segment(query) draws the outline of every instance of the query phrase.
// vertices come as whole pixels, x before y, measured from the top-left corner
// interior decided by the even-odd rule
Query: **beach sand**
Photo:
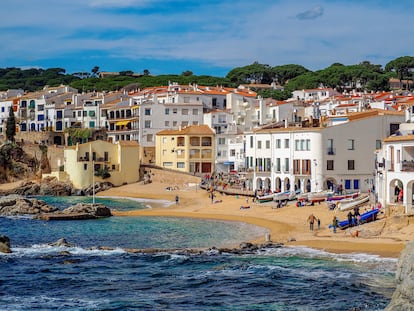
[[[216,192],[215,203],[212,203],[207,191],[195,186],[197,179],[190,177],[186,179],[173,174],[170,178],[163,173],[155,172],[152,183],[147,184],[139,183],[112,188],[97,194],[99,196],[107,196],[167,200],[171,202],[170,206],[154,203],[149,203],[150,209],[124,212],[114,211],[114,216],[161,216],[184,217],[224,220],[243,222],[267,228],[272,242],[279,242],[287,245],[304,246],[337,253],[365,253],[376,254],[383,257],[399,257],[401,251],[414,234],[414,227],[408,216],[395,216],[386,208],[377,221],[345,230],[339,230],[335,234],[329,227],[335,214],[342,220],[346,218],[346,212],[330,211],[325,202],[314,206],[297,207],[293,201],[286,206],[279,209],[275,208],[275,203],[253,203],[250,197],[227,195]],[[313,214],[321,220],[320,230],[315,223],[315,230],[311,231],[307,221],[310,214]],[[266,241],[266,235],[261,236],[253,236],[250,242],[261,243]],[[351,233],[355,233],[355,229],[359,231],[358,237],[353,237]],[[175,203],[175,195],[179,195],[179,205]],[[249,209],[241,209],[239,207],[249,205]],[[175,186],[179,188],[174,190],[167,189]],[[162,174],[162,177],[155,177]]]

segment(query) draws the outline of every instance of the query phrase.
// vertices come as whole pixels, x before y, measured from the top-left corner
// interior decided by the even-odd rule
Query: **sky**
[[[1,0],[2,16],[0,20],[0,68],[15,67],[26,68],[64,68],[66,73],[89,72],[97,65],[101,71],[131,71],[138,73],[148,70],[152,75],[169,74],[179,74],[188,70],[197,75],[208,75],[223,77],[233,68],[246,66],[256,62],[273,66],[297,64],[313,71],[324,69],[335,63],[352,65],[367,61],[384,67],[390,61],[402,56],[414,56],[414,0],[255,0],[40,0]]]

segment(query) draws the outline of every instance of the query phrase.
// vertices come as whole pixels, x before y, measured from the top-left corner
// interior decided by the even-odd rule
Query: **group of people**
[[[355,207],[354,209],[354,213],[351,212],[353,211],[349,211],[349,213],[347,215],[348,222],[348,226],[350,227],[358,225],[360,225],[360,216],[359,207]]]

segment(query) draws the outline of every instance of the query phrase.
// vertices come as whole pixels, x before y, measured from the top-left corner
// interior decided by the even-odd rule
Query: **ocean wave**
[[[291,256],[296,256],[312,258],[330,259],[332,260],[346,262],[364,263],[381,264],[388,263],[392,265],[396,265],[398,261],[398,258],[394,258],[382,257],[378,255],[373,254],[361,253],[331,253],[323,250],[315,249],[307,247],[295,246],[285,246],[278,248],[269,248],[264,250],[264,253],[268,255]]]
[[[165,200],[148,199],[140,198],[127,197],[117,196],[99,196],[99,198],[116,199],[120,199],[129,200],[141,203],[149,203],[160,204],[165,207],[168,207],[175,203],[176,202]]]
[[[9,256],[24,257],[35,257],[47,255],[53,255],[66,254],[75,255],[98,256],[108,256],[115,255],[124,254],[127,252],[123,249],[119,248],[110,249],[92,248],[84,248],[75,246],[71,247],[65,246],[54,246],[46,244],[36,244],[29,247],[11,247],[12,253],[3,255]]]

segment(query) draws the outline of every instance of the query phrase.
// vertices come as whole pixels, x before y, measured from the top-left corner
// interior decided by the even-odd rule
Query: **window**
[[[147,128],[151,128],[151,120],[145,120],[144,127]]]
[[[151,115],[151,108],[145,108],[144,113],[146,115]]]
[[[84,164],[83,167],[84,165],[84,170],[87,170],[88,168],[88,166],[85,162]]]
[[[281,140],[280,139],[276,139],[276,149],[280,149],[281,147]]]
[[[262,141],[258,141],[257,144],[257,148],[260,149],[262,148]]]
[[[293,161],[293,174],[300,174],[300,160],[296,160],[298,159],[294,160]]]
[[[266,140],[265,145],[266,143],[266,149],[270,149],[270,140]]]
[[[87,111],[83,111],[83,112],[82,116],[85,117],[87,116]]]
[[[359,188],[359,181],[360,180],[357,179],[353,180],[353,185],[355,190],[358,190]]]
[[[169,127],[169,121],[165,121],[165,127]]]
[[[185,162],[177,162],[177,168],[185,168]]]
[[[177,125],[177,121],[173,121],[173,126],[176,127]]]
[[[225,138],[219,138],[218,141],[219,146],[220,145],[224,145],[225,143]]]
[[[300,150],[305,150],[305,141],[306,140],[302,139],[300,145]]]
[[[250,136],[250,148],[253,148],[253,136]]]
[[[348,139],[348,150],[354,150],[355,148],[355,143],[354,139]]]
[[[38,109],[36,110],[40,111],[44,111],[44,105],[38,105]]]
[[[184,98],[184,103],[190,103],[190,97],[186,96]]]
[[[381,149],[382,148],[382,144],[381,140],[376,140],[376,149]],[[414,109],[414,106],[413,107]]]
[[[163,144],[167,143],[167,137],[162,137],[162,143],[165,143]]]
[[[198,115],[199,114],[199,110],[197,109],[193,109],[193,115]]]
[[[285,139],[284,142],[284,148],[289,148],[289,139]]]
[[[95,111],[88,111],[89,117],[95,117]]]
[[[301,150],[300,149],[300,140],[295,140],[295,151]]]
[[[235,149],[230,149],[230,156],[234,157],[236,154],[236,153]]]
[[[306,142],[306,150],[309,151],[310,151],[310,139],[307,139]]]
[[[178,112],[177,108],[173,108],[173,114],[177,114],[177,110]]]
[[[280,172],[281,170],[281,163],[280,159],[281,160],[280,158],[276,158],[276,166],[275,168],[276,172]]]
[[[189,122],[187,121],[182,121],[181,124],[182,129],[183,128],[188,126],[189,124]]]
[[[197,121],[193,121],[193,123],[191,124],[195,125],[199,125],[199,122]]]
[[[165,108],[165,115],[169,115],[170,113],[170,109],[169,108]]]
[[[189,113],[189,109],[184,108],[183,110],[182,108],[182,115],[188,115]]]
[[[173,163],[171,162],[163,162],[163,166],[165,167],[169,167],[173,166]]]
[[[284,169],[285,172],[289,172],[290,169],[289,164],[289,158],[285,158],[285,162]]]
[[[351,180],[347,179],[345,181],[345,189],[347,190],[351,189]]]
[[[334,155],[333,139],[328,139],[327,145],[327,149],[328,155]]]
[[[348,160],[348,170],[355,170],[355,161],[353,160]]]
[[[95,126],[95,122],[94,121],[90,121],[89,124],[89,128],[94,128]]]
[[[329,170],[334,170],[334,160],[327,160],[327,165],[326,169]]]

